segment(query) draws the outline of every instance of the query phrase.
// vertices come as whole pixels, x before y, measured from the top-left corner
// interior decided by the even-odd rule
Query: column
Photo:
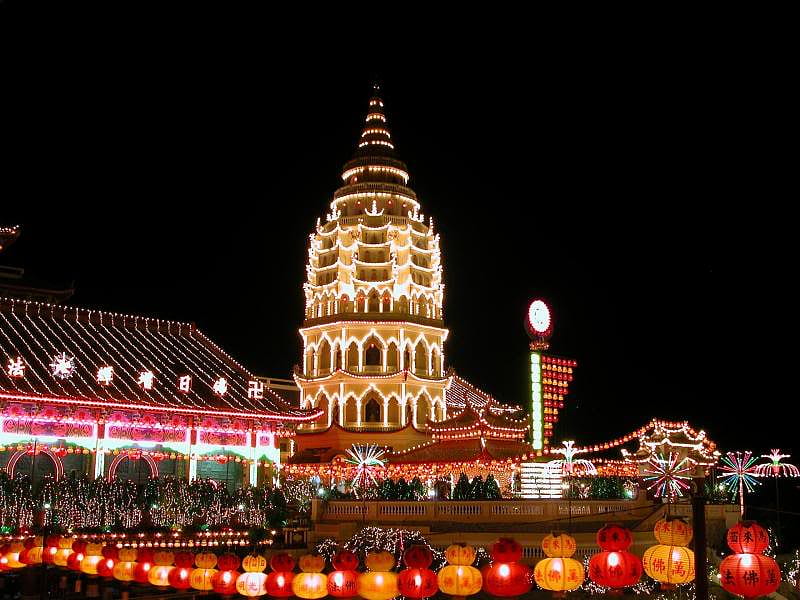
[[[258,443],[259,431],[251,429],[249,433],[250,435],[250,456],[251,462],[249,470],[249,481],[250,485],[257,486],[258,482],[257,480],[258,468]]]
[[[105,422],[101,419],[97,425],[97,432],[95,448],[95,452],[93,458],[93,475],[95,479],[104,475],[104,462],[105,454],[104,450],[105,428]]]
[[[194,427],[194,420],[193,416],[190,420],[189,440],[187,453],[188,457],[188,477],[190,483],[197,478],[197,459],[194,455],[194,447],[197,442],[197,431]]]

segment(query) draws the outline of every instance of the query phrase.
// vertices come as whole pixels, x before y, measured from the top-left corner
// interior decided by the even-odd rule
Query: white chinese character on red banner
[[[106,386],[110,385],[113,378],[113,366],[106,365],[98,369],[97,376],[97,381],[103,385]]]
[[[153,386],[154,378],[154,374],[150,371],[141,371],[137,383],[142,389],[147,390],[151,390]]]
[[[263,399],[264,384],[262,382],[254,380],[250,380],[248,383],[248,398],[259,399]]]
[[[184,375],[179,377],[179,391],[183,393],[189,393],[191,390],[191,375]]]
[[[22,358],[18,357],[15,359],[9,359],[9,362],[7,366],[7,370],[9,377],[16,378],[20,378],[24,377],[24,372],[26,367]]]
[[[63,379],[71,377],[75,369],[74,359],[65,355],[67,354],[63,352],[59,355],[54,356],[50,365],[52,373],[55,376]]]
[[[214,382],[213,388],[214,392],[219,396],[223,396],[227,392],[228,388],[228,384],[225,378],[220,377],[219,379]]]

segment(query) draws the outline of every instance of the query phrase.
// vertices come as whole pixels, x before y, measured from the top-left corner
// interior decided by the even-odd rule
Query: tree
[[[499,486],[492,474],[489,474],[484,484],[484,495],[486,500],[498,500],[502,498]]]
[[[269,502],[271,509],[270,515],[268,519],[268,525],[272,528],[282,527],[286,525],[288,517],[288,504],[284,495],[280,488],[274,488],[269,497]]]
[[[465,473],[461,473],[453,492],[453,499],[458,500],[469,500],[470,498],[471,488],[469,480]]]
[[[410,500],[410,489],[408,484],[405,479],[402,477],[398,479],[396,486],[396,496],[397,500],[404,500],[402,501]]]
[[[414,477],[410,484],[410,491],[411,499],[417,501],[426,499],[426,493],[425,488],[421,481],[418,477]]]
[[[482,476],[475,476],[470,485],[470,499],[475,500],[481,500],[485,499],[485,495],[484,484]]]

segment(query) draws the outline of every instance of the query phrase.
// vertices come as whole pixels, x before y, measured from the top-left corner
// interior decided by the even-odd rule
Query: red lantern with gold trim
[[[221,570],[215,573],[212,579],[212,588],[215,593],[223,596],[234,595],[237,591],[236,586],[238,577],[240,574],[237,570],[232,569],[230,570]]]
[[[726,536],[726,541],[731,550],[735,553],[761,554],[765,551],[769,544],[769,535],[766,529],[765,529],[753,521],[743,521],[738,523],[729,529]]]
[[[720,583],[727,592],[748,598],[754,598],[768,595],[776,591],[780,585],[781,579],[781,571],[775,560],[770,557],[758,554],[746,553],[737,553],[726,557],[719,566]]]
[[[293,570],[295,563],[294,558],[287,553],[279,553],[272,556],[270,560],[270,567],[274,570],[267,577],[265,585],[268,595],[279,598],[285,598],[293,595],[292,587],[292,583],[294,576]]]
[[[331,562],[334,569],[328,576],[327,589],[330,596],[338,598],[350,598],[357,595],[357,582],[358,574],[356,570],[359,564],[359,560],[355,554],[348,550],[341,550],[333,555]]]
[[[431,597],[438,592],[437,575],[428,568],[432,562],[433,556],[429,549],[424,546],[417,544],[411,546],[404,554],[404,561],[408,567],[399,573],[397,585],[400,593],[404,596],[417,599]]]
[[[522,557],[522,548],[515,540],[508,538],[500,538],[491,548],[490,553],[494,562],[481,569],[483,581],[483,590],[492,596],[501,597],[519,596],[530,591],[533,582],[530,569],[517,561]],[[514,560],[500,560],[505,558]]]

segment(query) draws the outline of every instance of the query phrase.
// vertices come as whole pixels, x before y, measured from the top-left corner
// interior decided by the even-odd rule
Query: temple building
[[[0,298],[0,464],[11,477],[22,469],[33,476],[49,474],[58,479],[68,473],[112,477],[126,471],[134,480],[157,475],[176,475],[190,478],[209,477],[227,482],[230,487],[261,481],[281,463],[280,440],[292,438],[296,425],[317,419],[321,412],[292,407],[192,324],[36,302]]]
[[[503,405],[457,376],[446,366],[444,345],[449,336],[443,320],[444,289],[439,234],[409,184],[409,169],[397,156],[381,98],[377,88],[370,101],[354,157],[344,165],[341,175],[343,184],[334,193],[324,223],[319,219],[310,237],[305,285],[305,319],[300,331],[303,343],[303,357],[293,376],[300,389],[300,407],[322,413],[314,423],[298,427],[296,463],[326,461],[353,444],[379,443],[395,452],[412,451],[447,452],[442,439],[471,437],[476,443],[466,445],[480,455],[488,452],[484,439],[509,441],[518,454],[531,448],[524,442],[528,420],[519,408]]]

